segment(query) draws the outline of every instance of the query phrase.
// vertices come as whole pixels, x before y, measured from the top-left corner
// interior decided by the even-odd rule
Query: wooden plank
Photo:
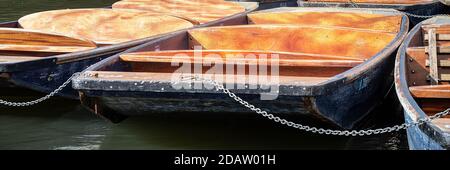
[[[450,53],[450,46],[436,46],[437,53],[441,53],[442,54],[446,53]],[[426,53],[429,53],[429,49],[427,47],[425,50]],[[440,44],[438,41],[437,44]]]
[[[429,44],[428,48],[429,52],[430,74],[430,78],[431,84],[438,84],[439,80],[438,74],[437,55],[436,38],[435,29],[431,29],[428,31],[429,37]]]
[[[40,30],[46,32],[52,32],[73,37],[79,37],[88,39],[100,45],[109,45],[140,39],[193,27],[192,23],[181,18],[167,15],[133,11],[127,10],[97,9],[69,9],[65,10],[57,10],[40,12],[28,15],[27,15],[19,19],[20,26],[26,29]]]
[[[9,51],[32,52],[44,52],[65,53],[88,50],[96,48],[96,45],[92,42],[88,40],[73,37],[69,37],[64,35],[53,34],[29,30],[13,28],[0,28],[0,51]]]
[[[450,67],[450,60],[439,60],[437,64],[438,64],[439,67]],[[430,67],[429,66],[429,60],[426,60],[426,66]]]
[[[436,40],[442,41],[446,41],[450,40],[450,34],[436,34]],[[427,34],[424,35],[424,40],[428,41],[429,39],[429,35]]]
[[[376,31],[385,32],[395,33],[399,31],[402,20],[402,15],[393,15],[389,16],[381,14],[368,13],[342,12],[330,12],[307,11],[303,12],[260,12],[248,14],[248,18],[250,23],[255,24],[291,24],[306,25],[327,26],[344,27],[364,29],[372,30]]]
[[[334,28],[318,26],[282,25],[272,24],[274,25],[244,25],[228,27],[213,27],[190,30],[188,32],[205,50],[222,49],[237,50],[241,49],[269,51],[286,51],[300,53],[305,53],[342,56],[357,57],[363,59],[367,59],[372,57],[378,53],[388,45],[395,38],[396,34],[386,33],[350,28]]]
[[[440,74],[440,81],[450,81],[450,74]]]
[[[250,64],[253,63],[257,64],[261,55],[265,56],[268,62],[270,62],[270,57],[274,55],[278,56],[277,64],[280,66],[287,66],[326,67],[348,67],[350,68],[359,65],[365,61],[357,58],[352,59],[345,59],[345,57],[338,57],[308,54],[284,53],[271,52],[253,51],[203,51],[199,54],[200,60],[195,58],[195,53],[192,51],[174,51],[173,53],[149,52],[134,53],[121,55],[121,60],[129,62],[148,62],[169,63],[174,62],[181,63],[195,63],[200,64],[205,62],[217,64],[238,63]]]
[[[409,89],[412,95],[417,98],[445,98],[449,99],[450,97],[450,85],[427,85],[423,86],[415,86],[409,87]]]
[[[141,72],[125,72],[103,71],[87,71],[86,74],[94,77],[99,80],[120,81],[150,81],[148,80],[159,82],[172,82],[172,76],[181,76],[173,73],[163,73]],[[326,81],[330,79],[330,77],[302,77],[282,76],[278,76],[280,85],[315,85]],[[227,75],[226,78],[221,82],[228,83],[236,83],[236,80],[250,80],[249,75]],[[203,76],[214,77],[210,74],[203,74]],[[249,83],[247,82],[237,82],[240,83]],[[174,79],[176,80],[179,78],[177,77]]]
[[[406,64],[407,64],[407,75],[408,84],[411,86],[429,85],[430,84],[429,79],[429,64],[426,63],[427,60],[429,60],[429,56],[425,51],[426,47],[422,46],[420,47],[408,47],[406,51],[407,60]],[[439,60],[450,60],[450,54],[440,54],[439,56]],[[447,67],[443,68],[442,67],[439,71],[440,74],[450,74],[450,69]],[[440,84],[448,84],[449,82],[442,81]]]

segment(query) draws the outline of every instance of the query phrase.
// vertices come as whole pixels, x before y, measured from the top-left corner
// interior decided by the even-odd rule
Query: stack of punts
[[[404,109],[405,122],[412,123],[444,111],[450,107],[450,17],[437,17],[425,21],[415,26],[408,35],[404,43],[400,48],[398,54],[395,69],[395,78],[396,90],[400,101]],[[408,142],[410,149],[450,149],[450,117],[446,116],[432,121],[419,126],[414,126],[407,129]]]
[[[446,6],[438,0],[298,0],[298,5],[305,7],[339,7],[362,8],[390,8],[405,12],[416,15],[429,16],[431,15],[442,14],[450,12],[448,7]],[[411,25],[415,25],[427,18],[410,16]]]
[[[203,24],[199,24],[186,17],[160,13],[111,9],[77,9],[46,11],[28,15],[23,17],[16,22],[0,23],[1,32],[0,43],[0,85],[23,87],[41,92],[48,93],[56,89],[74,74],[103,59],[154,39],[177,31],[199,27],[218,25],[228,25],[236,23],[235,19],[257,8],[257,3],[233,3],[239,5],[243,10],[239,12],[235,11],[209,21]],[[72,98],[78,98],[78,93],[69,87],[56,95]]]
[[[250,71],[240,72],[227,72],[220,64],[231,65],[234,69],[234,64],[242,62],[235,67],[246,70],[264,59],[259,57],[251,58],[243,57],[248,55],[261,56],[279,55],[279,63],[262,64],[258,67],[266,65],[269,75],[273,67],[279,69],[279,84],[276,83],[277,96],[268,101],[262,100],[260,94],[270,93],[266,97],[271,96],[270,90],[259,88],[253,89],[248,87],[272,86],[270,75],[267,81],[234,81],[214,79],[220,83],[231,84],[231,91],[251,103],[272,113],[307,115],[343,128],[351,129],[380,102],[388,90],[394,65],[395,52],[407,33],[409,24],[406,16],[389,9],[374,9],[368,10],[325,8],[300,8],[280,8],[252,13],[242,17],[240,25],[236,26],[211,27],[188,30],[160,38],[104,60],[86,69],[81,76],[75,78],[72,82],[75,89],[79,90],[82,103],[95,113],[113,121],[118,122],[129,116],[165,112],[214,112],[245,113],[252,112],[213,88],[206,87],[177,89],[176,84],[182,83],[179,70],[183,67],[182,63],[195,64],[207,64],[199,66],[204,74],[197,73],[191,75],[219,77],[230,76],[234,79],[250,79]],[[214,66],[219,72],[210,72]],[[198,47],[205,49],[199,53]],[[192,68],[187,64],[188,71]]]

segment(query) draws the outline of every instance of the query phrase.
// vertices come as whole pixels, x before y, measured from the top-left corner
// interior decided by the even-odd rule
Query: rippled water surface
[[[240,116],[224,114],[184,114],[158,115],[142,117],[132,117],[119,124],[112,124],[87,111],[75,101],[56,98],[34,107],[16,109],[4,107],[0,107],[0,149],[407,149],[404,132],[400,133],[367,137],[357,137],[353,138],[321,136],[305,133],[270,122],[255,115]],[[105,7],[112,4],[114,0],[0,0],[0,21],[8,21],[17,19],[24,15],[39,11],[54,9],[88,7]],[[392,110],[398,110],[394,100],[387,100],[384,106],[370,116],[365,127],[378,127],[400,122],[401,118],[398,113]],[[31,100],[42,95],[24,90],[12,89],[0,89],[0,96],[9,100],[24,101]],[[291,118],[304,123],[311,122],[302,118]]]

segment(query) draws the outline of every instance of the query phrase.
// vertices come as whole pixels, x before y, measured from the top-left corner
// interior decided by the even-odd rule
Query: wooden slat
[[[439,60],[437,64],[438,64],[439,67],[450,67],[450,60]],[[426,66],[429,66],[429,60],[426,60]]]
[[[220,0],[158,0],[145,1],[139,0],[128,0],[124,1],[119,1],[113,4],[111,8],[116,9],[137,10],[155,13],[170,14],[187,18],[201,24],[212,21],[245,11],[245,8],[237,3]]]
[[[429,44],[428,48],[429,52],[430,74],[430,78],[431,84],[438,84],[439,80],[438,74],[437,56],[436,39],[435,29],[431,29],[428,31],[429,37]]]
[[[450,98],[450,85],[427,85],[423,86],[413,86],[409,88],[410,91],[413,96],[417,98]]]
[[[264,55],[267,57],[267,61],[270,62],[270,56],[274,55],[278,55],[278,66],[293,66],[322,67],[353,67],[362,63],[364,61],[358,58],[350,59],[343,59],[346,57],[338,57],[318,55],[314,55],[290,53],[262,52],[240,51],[202,51],[201,60],[195,59],[193,51],[174,51],[173,53],[149,52],[144,52],[127,54],[121,55],[121,60],[129,62],[156,62],[160,63],[162,62],[169,63],[173,62],[196,63],[202,63],[206,61],[210,64],[212,60],[215,64],[238,63],[258,63],[259,56]],[[248,56],[253,54],[254,58],[248,58]],[[213,58],[212,54],[217,55],[215,56],[220,58]],[[175,56],[178,54],[183,54],[183,56]]]
[[[88,40],[72,37],[35,31],[22,29],[12,28],[0,28],[0,51],[9,51],[32,52],[42,52],[65,53],[74,52],[78,51],[82,51],[96,48],[96,45],[92,42]]]
[[[440,74],[440,81],[450,81],[450,74]]]
[[[100,45],[108,45],[120,43],[133,40],[145,38],[170,32],[192,27],[192,23],[181,18],[160,14],[141,12],[126,10],[98,9],[68,9],[66,10],[57,10],[40,12],[28,15],[27,15],[19,19],[20,26],[26,29],[40,30],[46,32],[52,32],[73,37],[79,37],[88,39]]]
[[[436,34],[436,40],[442,41],[446,41],[450,40],[450,34]],[[428,41],[429,39],[429,35],[427,34],[424,35],[424,40]]]
[[[450,46],[436,46],[437,53],[442,53],[440,54],[446,53],[450,53]],[[429,53],[429,49],[427,47],[425,50],[426,53]],[[435,43],[439,44],[438,42]]]

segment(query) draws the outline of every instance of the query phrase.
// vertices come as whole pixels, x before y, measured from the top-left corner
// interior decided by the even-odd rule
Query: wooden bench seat
[[[415,86],[409,87],[409,89],[412,95],[417,98],[441,98],[450,99],[450,85],[425,85],[423,86]]]
[[[204,62],[206,61],[210,63],[220,64],[233,63],[258,63],[258,59],[265,56],[269,65],[270,63],[271,56],[277,56],[279,61],[278,66],[296,66],[319,67],[353,67],[365,61],[359,58],[335,56],[318,55],[312,54],[291,53],[275,52],[253,51],[249,51],[235,50],[231,51],[227,50],[223,51],[205,50],[207,51],[197,52],[201,60],[196,59],[196,52],[189,50],[185,51],[181,50],[179,51],[145,52],[134,53],[121,55],[120,57],[123,61],[132,62],[157,62],[161,63],[168,62],[182,62],[193,63]]]

